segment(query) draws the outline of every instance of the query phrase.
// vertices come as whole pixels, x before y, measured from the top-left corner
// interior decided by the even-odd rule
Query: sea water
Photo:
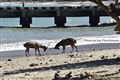
[[[107,43],[120,43],[120,36],[114,33],[116,32],[113,31],[114,27],[115,26],[110,26],[108,27],[86,27],[78,28],[80,27],[64,28],[57,28],[43,29],[39,28],[31,29],[32,28],[28,29],[24,29],[12,28],[2,28],[0,31],[1,36],[0,45],[1,45],[0,49],[1,53],[3,51],[20,50],[24,50],[23,44],[28,41],[35,41],[39,42],[44,45],[48,46],[49,44],[49,47],[54,47],[57,42],[58,42],[62,39],[69,38],[67,37],[72,37],[76,39],[77,41],[77,45],[85,45],[90,44]]]

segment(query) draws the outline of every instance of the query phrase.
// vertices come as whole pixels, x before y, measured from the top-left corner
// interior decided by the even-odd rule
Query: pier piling
[[[97,27],[100,21],[100,18],[99,14],[97,10],[92,10],[91,13],[90,17],[89,15],[89,20],[90,26],[96,27],[96,25]]]
[[[100,17],[96,15],[92,16],[90,16],[89,19],[90,26],[94,26],[95,27],[96,25],[97,27],[100,21]]]
[[[67,18],[62,16],[59,16],[55,17],[55,23],[57,27],[65,27],[66,19]]]
[[[21,17],[20,19],[20,23],[22,26],[22,28],[30,28],[30,24],[32,23],[32,18],[28,17]]]

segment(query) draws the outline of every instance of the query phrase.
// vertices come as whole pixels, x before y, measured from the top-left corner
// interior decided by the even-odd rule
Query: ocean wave
[[[74,37],[77,41],[76,45],[86,45],[93,44],[108,43],[120,43],[120,35],[105,35],[103,36],[99,36],[85,37]],[[20,41],[22,42],[8,43],[1,43],[0,52],[6,51],[21,50],[25,50],[25,48],[23,46],[24,43],[28,41]],[[47,46],[50,48],[53,48],[57,42],[58,43],[60,40],[61,39],[49,40],[41,39],[43,40],[29,40],[31,41],[35,41]]]

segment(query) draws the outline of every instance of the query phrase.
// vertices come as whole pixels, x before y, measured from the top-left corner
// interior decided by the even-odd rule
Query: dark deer
[[[41,55],[40,52],[39,48],[40,48],[44,49],[44,53],[47,49],[47,47],[42,45],[43,44],[41,44],[37,42],[36,42],[28,41],[30,42],[26,42],[23,46],[26,48],[25,53],[27,57],[29,55],[30,57],[29,50],[30,48],[34,48],[35,50],[35,55],[37,56],[36,50],[37,51],[39,52],[39,55]],[[27,55],[27,53],[28,53],[28,54]]]
[[[60,51],[59,47],[62,46],[63,48],[63,52],[62,53],[66,52],[65,51],[65,46],[70,45],[71,45],[72,49],[72,53],[75,46],[76,49],[77,53],[78,52],[77,45],[76,47],[75,45],[76,41],[75,39],[71,38],[65,38],[67,39],[62,39],[60,42],[55,45],[54,49],[59,49]]]

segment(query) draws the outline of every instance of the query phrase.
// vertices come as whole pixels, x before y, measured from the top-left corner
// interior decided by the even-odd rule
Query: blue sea
[[[65,25],[67,26],[71,26],[73,27],[65,28],[46,28],[49,27],[55,26],[54,22],[54,18],[52,17],[45,18],[41,17],[43,18],[33,18],[33,21],[31,25],[32,28],[12,28],[10,27],[21,27],[21,25],[19,23],[20,18],[0,18],[0,26],[3,27],[8,27],[6,28],[0,28],[0,50],[1,54],[7,51],[21,50],[25,50],[25,48],[23,46],[24,43],[28,41],[35,41],[39,42],[44,45],[51,47],[54,47],[56,43],[60,41],[60,40],[65,38],[72,37],[76,39],[77,41],[77,45],[87,45],[92,44],[109,43],[120,43],[120,35],[118,34],[114,31],[115,25],[111,26],[106,26],[98,27],[94,26],[88,27],[80,26],[82,27],[75,27],[73,26],[84,25],[89,25],[89,18],[87,17],[67,17],[67,21]],[[100,22],[101,23],[105,23],[110,21],[112,19],[109,17],[101,17]],[[1,4],[1,6],[13,6],[13,5],[9,4]],[[52,4],[44,4],[42,6],[49,6]],[[14,7],[15,6],[19,6],[22,4],[16,5],[14,3]],[[26,4],[26,6],[31,6],[30,4]],[[45,28],[40,28],[40,27],[44,27]],[[36,5],[39,6],[39,4]],[[56,4],[57,6],[59,5],[57,4]],[[38,28],[33,28],[36,27]]]

